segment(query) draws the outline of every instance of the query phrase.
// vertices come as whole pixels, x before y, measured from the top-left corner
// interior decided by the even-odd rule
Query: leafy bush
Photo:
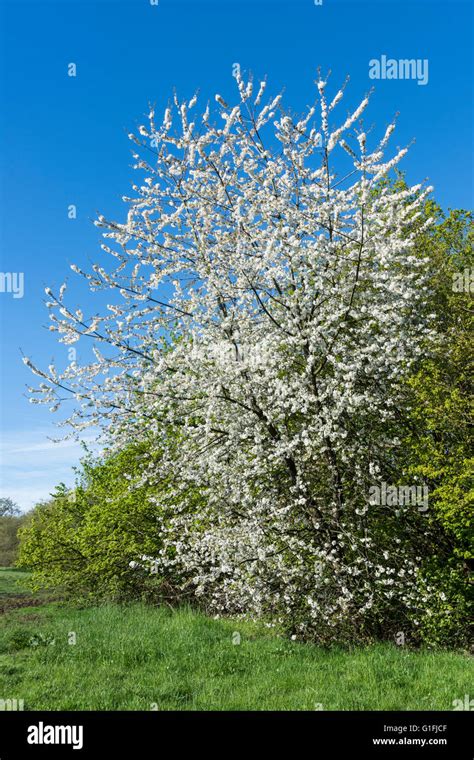
[[[471,213],[453,210],[447,217],[432,203],[428,212],[438,217],[438,224],[419,245],[429,255],[431,278],[431,292],[430,307],[435,315],[437,338],[409,382],[412,393],[410,431],[406,441],[407,469],[413,475],[423,478],[430,490],[427,524],[432,534],[432,542],[426,553],[421,572],[425,584],[431,591],[432,600],[427,614],[422,621],[423,638],[430,643],[448,645],[466,645],[468,640],[467,622],[472,603],[473,536],[474,510],[474,442],[472,430],[473,391],[472,376],[473,314],[469,279],[474,265],[473,247],[474,231]],[[460,277],[465,287],[457,288]]]
[[[148,468],[160,469],[159,454],[150,453],[148,446],[143,443],[114,454],[109,454],[102,460],[89,457],[83,462],[78,485],[71,491],[60,485],[51,500],[36,507],[27,526],[21,532],[20,564],[32,569],[32,582],[35,587],[60,586],[76,597],[132,598],[136,597],[174,599],[176,594],[175,583],[178,579],[142,573],[131,566],[141,555],[160,553],[161,535],[158,529],[157,517],[168,509],[167,496],[168,480],[164,477],[159,487],[150,487],[144,474]]]

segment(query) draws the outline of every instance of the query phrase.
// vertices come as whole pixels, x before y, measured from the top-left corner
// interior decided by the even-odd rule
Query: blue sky
[[[396,110],[400,111],[395,146],[417,139],[403,165],[411,182],[428,178],[435,187],[435,197],[445,207],[472,207],[472,3],[455,0],[408,2],[381,0],[374,2],[326,0],[318,7],[313,0],[161,0],[154,6],[149,0],[84,2],[30,2],[0,0],[0,134],[2,149],[0,169],[0,272],[24,272],[25,288],[23,299],[0,292],[2,358],[0,423],[2,432],[0,494],[13,496],[25,510],[40,498],[45,498],[58,481],[73,482],[71,466],[78,463],[80,448],[71,442],[56,446],[48,439],[57,435],[53,416],[43,407],[28,404],[24,387],[35,380],[21,362],[20,348],[39,365],[65,360],[66,351],[45,328],[48,322],[43,302],[45,285],[57,287],[67,278],[73,281],[69,263],[84,265],[97,259],[100,235],[92,223],[98,212],[117,219],[126,210],[119,198],[128,192],[133,175],[128,133],[141,123],[151,101],[163,109],[175,86],[183,98],[200,88],[202,101],[218,92],[230,99],[236,87],[231,75],[234,62],[257,77],[268,76],[268,90],[275,93],[285,86],[285,102],[297,111],[314,100],[316,68],[331,69],[331,84],[336,90],[348,73],[351,78],[344,109],[356,105],[373,84],[375,90],[366,120],[382,131]],[[411,80],[369,80],[369,60],[382,57],[428,59],[429,79],[425,86]],[[77,292],[77,305],[93,307],[90,296]],[[77,206],[77,219],[67,219],[68,204]],[[67,77],[67,67],[72,61],[77,67],[77,77]]]

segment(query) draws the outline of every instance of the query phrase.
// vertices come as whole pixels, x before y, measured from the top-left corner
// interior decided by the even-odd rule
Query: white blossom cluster
[[[145,437],[164,450],[160,473],[144,461],[143,482],[158,483],[166,471],[174,474],[174,513],[160,524],[160,494],[156,496],[157,524],[164,540],[161,556],[132,560],[142,568],[144,559],[166,572],[177,573],[216,614],[228,612],[261,615],[288,624],[296,635],[363,624],[374,608],[388,610],[396,598],[408,610],[424,605],[417,586],[417,555],[409,541],[394,542],[389,529],[395,518],[388,507],[365,509],[368,479],[375,468],[384,470],[399,445],[399,409],[403,380],[419,357],[421,341],[430,331],[424,261],[415,251],[416,240],[430,220],[420,225],[421,208],[430,188],[397,189],[385,179],[406,153],[406,147],[384,156],[396,124],[391,123],[373,150],[359,120],[370,99],[331,126],[343,89],[328,101],[326,81],[318,79],[316,103],[297,119],[283,109],[280,95],[264,103],[265,83],[256,88],[237,73],[238,103],[230,106],[216,94],[217,123],[212,122],[210,106],[197,117],[195,96],[188,104],[175,97],[160,123],[152,112],[134,136],[134,160],[146,178],[124,199],[129,209],[124,224],[100,217],[96,223],[104,232],[103,250],[113,265],[95,264],[90,273],[73,266],[93,290],[111,293],[106,312],[88,318],[64,304],[64,286],[57,296],[47,290],[52,328],[68,346],[82,338],[92,340],[95,362],[42,372],[25,360],[44,381],[32,396],[56,408],[68,396],[77,402],[68,423],[76,431],[100,425],[117,448]],[[197,489],[206,497],[198,512],[190,495]]]

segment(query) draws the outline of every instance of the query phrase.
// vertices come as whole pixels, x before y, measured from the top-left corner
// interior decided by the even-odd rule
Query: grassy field
[[[414,652],[390,645],[377,645],[348,652],[336,649],[327,650],[282,639],[264,627],[233,620],[214,620],[187,609],[176,611],[137,604],[124,607],[113,605],[82,609],[62,605],[43,594],[32,596],[25,587],[26,573],[0,569],[0,699],[24,699],[24,709],[105,710],[316,710],[452,710],[452,701],[472,691],[474,668],[472,659],[461,654],[437,652]]]

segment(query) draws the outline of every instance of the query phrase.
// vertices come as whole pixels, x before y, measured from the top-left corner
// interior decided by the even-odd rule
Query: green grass
[[[52,595],[43,591],[32,593],[27,584],[29,573],[13,568],[4,568],[0,567],[0,615],[15,608],[27,607],[45,603],[53,599]]]
[[[0,598],[9,597],[15,595],[31,596],[31,593],[26,584],[28,573],[15,568],[4,568],[0,567]]]
[[[264,627],[239,621],[211,619],[190,609],[172,610],[136,604],[125,606],[110,605],[81,609],[63,605],[40,596],[29,601],[37,606],[13,608],[0,615],[0,698],[23,698],[25,710],[150,710],[155,705],[161,710],[315,710],[320,704],[324,710],[452,710],[452,701],[472,691],[473,663],[467,655],[445,652],[416,652],[385,644],[362,648],[349,652],[338,649],[328,650],[282,639]],[[25,573],[0,569],[0,598],[25,593]],[[240,633],[241,644],[232,644],[234,632]],[[76,644],[67,643],[70,632],[75,632]]]

